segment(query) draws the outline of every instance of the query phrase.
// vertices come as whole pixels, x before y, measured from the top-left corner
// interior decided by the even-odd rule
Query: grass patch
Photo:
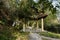
[[[28,40],[28,33],[20,33],[20,40]]]
[[[40,35],[41,35],[53,38],[59,38],[60,40],[60,34],[58,34],[50,32],[41,32]]]
[[[28,34],[30,33],[26,32],[17,32],[13,33],[16,38],[16,40],[28,40]]]

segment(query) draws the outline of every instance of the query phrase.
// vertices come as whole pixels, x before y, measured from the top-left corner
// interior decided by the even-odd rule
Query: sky
[[[35,1],[36,3],[40,0],[32,0]]]

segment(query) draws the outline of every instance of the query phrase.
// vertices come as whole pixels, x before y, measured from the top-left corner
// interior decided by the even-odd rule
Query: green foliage
[[[0,32],[0,40],[15,40],[17,38],[11,34],[14,33],[12,31],[14,30],[10,30],[10,28],[4,25],[5,26],[0,25],[0,29],[1,27]]]
[[[56,33],[60,33],[59,29],[60,31],[60,24],[52,24],[48,25],[50,24],[44,26],[46,27],[44,29],[48,31]]]
[[[46,29],[49,30],[49,28],[53,28],[53,26],[50,25],[52,24],[52,21],[50,20],[55,19],[56,17],[55,13],[56,13],[56,8],[53,8],[53,6],[51,2],[49,2],[48,0],[39,0],[39,2],[38,3],[36,3],[33,0],[22,0],[22,1],[16,1],[16,0],[8,0],[8,1],[5,0],[5,2],[2,1],[2,2],[0,2],[0,9],[3,9],[4,11],[3,12],[7,11],[6,12],[9,11],[8,13],[8,16],[9,16],[10,20],[7,20],[7,18],[5,17],[5,15],[1,15],[2,13],[0,15],[2,16],[1,23],[4,24],[6,26],[8,25],[8,27],[5,28],[8,28],[9,26],[11,26],[14,21],[17,19],[23,23],[27,24],[27,21],[31,21],[31,20],[28,19],[28,18],[25,17],[31,17],[32,16],[34,17],[34,14],[35,16],[39,15],[41,13],[41,11],[44,11],[45,14],[48,14],[47,18],[44,20],[46,22],[44,23],[46,27],[45,28]],[[0,38],[1,40],[15,40],[14,36],[12,35],[13,33],[11,33],[12,30],[6,29],[0,32],[1,33]],[[13,27],[11,27],[14,31],[18,30],[17,31],[20,31],[22,29],[22,24],[20,24],[18,25],[16,24],[16,26]],[[30,27],[32,24],[34,20],[32,20],[31,24],[30,24]],[[36,9],[31,8],[33,5]],[[9,6],[7,4],[4,4],[7,2],[9,4]],[[50,33],[49,36],[52,36],[53,37],[54,35],[53,36]],[[27,34],[26,32],[24,36]],[[35,12],[38,11],[39,13]],[[22,35],[25,33],[22,33]],[[6,7],[7,5],[8,7]],[[7,13],[5,13],[7,15]],[[52,30],[50,29],[50,30]],[[5,10],[6,9],[6,10]],[[36,9],[37,9],[37,10]],[[39,23],[40,23],[40,22]],[[11,24],[11,25],[10,25]],[[40,25],[39,25],[40,26]],[[47,35],[47,34],[46,34]],[[56,37],[57,37],[57,36]]]
[[[50,32],[41,32],[40,34],[44,36],[50,37],[53,38],[59,38],[60,40],[60,34],[58,34]]]
[[[50,2],[47,0],[41,0],[37,3],[36,3],[32,0],[24,0],[20,1],[12,0],[8,0],[10,1],[6,1],[9,2],[10,9],[9,7],[10,11],[10,16],[12,21],[12,19],[15,20],[17,18],[21,19],[21,17],[23,17],[24,15],[24,17],[28,15],[29,16],[35,16],[33,15],[38,14],[37,12],[36,14],[36,10],[34,9],[30,8],[33,6],[37,9],[39,9],[37,11],[39,11],[40,12],[42,9],[45,13],[47,9],[50,11],[51,11],[51,13],[57,12],[56,11],[55,7],[54,9],[53,7],[51,3],[52,2]],[[17,8],[17,6],[18,6],[18,7]],[[53,14],[52,13],[52,15],[53,15]],[[25,17],[25,19],[26,19],[26,18]]]

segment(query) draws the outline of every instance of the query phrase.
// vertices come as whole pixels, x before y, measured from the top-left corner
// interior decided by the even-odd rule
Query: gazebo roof
[[[45,14],[40,14],[33,17],[31,16],[24,16],[22,15],[19,17],[24,18],[31,20],[40,20],[41,18],[45,18],[49,15]]]
[[[30,20],[40,20],[41,18],[45,18],[49,15],[45,14],[39,14],[41,15],[37,15],[37,17],[29,17]]]

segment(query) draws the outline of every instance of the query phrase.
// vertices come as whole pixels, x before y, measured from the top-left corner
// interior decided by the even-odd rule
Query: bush
[[[50,24],[52,25],[45,25],[45,28],[44,29],[48,31],[56,33],[60,33],[60,25],[58,24],[54,25]]]
[[[9,27],[5,26],[1,25],[3,26],[0,26],[1,27],[3,28],[0,30],[0,40],[15,40],[17,38],[13,36],[12,33],[13,30],[10,30]]]

